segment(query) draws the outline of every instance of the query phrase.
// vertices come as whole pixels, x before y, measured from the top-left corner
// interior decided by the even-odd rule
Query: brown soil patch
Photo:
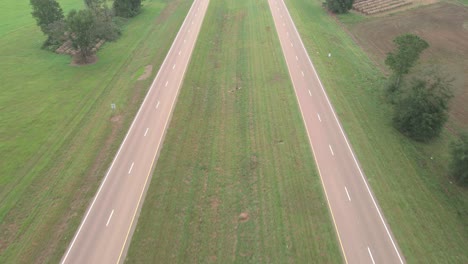
[[[151,65],[147,65],[145,68],[145,70],[143,74],[137,79],[139,80],[144,80],[150,77],[152,72],[153,66]]]
[[[178,0],[174,1],[170,1],[166,7],[157,18],[155,22],[156,24],[160,24],[168,19],[174,12],[180,4],[181,2],[181,0]]]
[[[468,20],[468,8],[460,5],[447,3],[439,3],[410,10],[389,16],[380,17],[347,26],[349,30],[358,44],[366,51],[374,62],[384,71],[389,71],[384,64],[386,54],[394,48],[393,40],[396,36],[407,33],[416,34],[429,42],[430,48],[423,52],[420,62],[415,68],[415,72],[427,66],[437,65],[456,79],[453,83],[455,96],[452,102],[451,115],[451,121],[458,126],[468,128],[468,86],[465,75],[468,70],[468,34],[464,26]]]
[[[83,60],[82,56],[78,54],[76,54],[72,56],[72,60],[70,65],[75,66],[77,66],[88,65],[96,63],[98,60],[97,56],[95,55],[93,55],[85,60]]]
[[[245,212],[244,212],[240,214],[238,218],[239,220],[239,222],[245,222],[249,220],[249,214]]]
[[[220,204],[220,200],[217,198],[213,198],[211,201],[211,207],[213,210],[217,210]]]

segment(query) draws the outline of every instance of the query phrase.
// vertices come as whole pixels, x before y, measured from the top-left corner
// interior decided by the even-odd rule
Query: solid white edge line
[[[130,174],[133,168],[134,164],[134,162],[132,162],[131,166],[128,172],[128,174]]]
[[[107,221],[106,226],[106,228],[109,224],[114,212],[114,211],[113,209]]]
[[[131,224],[127,232],[127,235],[123,245],[118,259],[116,263],[120,263],[121,258],[131,230],[133,225],[134,220],[138,211],[139,206],[141,202],[141,199],[144,193],[149,177],[151,173],[151,167],[150,170],[147,176],[144,186],[140,195],[139,201],[134,213]],[[173,109],[175,103],[179,93],[181,84],[184,79],[185,73],[190,63],[191,56],[191,52],[190,56],[186,66],[182,74],[182,78],[180,78],[179,82],[176,96],[175,96],[170,109]],[[204,15],[201,21],[200,29],[197,34],[195,38],[195,40],[199,40],[198,39],[198,35],[200,31],[203,24],[204,19]],[[168,122],[172,114],[170,114],[166,120],[166,122],[164,126],[164,130],[166,130]],[[197,0],[195,0],[192,5],[188,13],[189,15],[196,1]],[[163,138],[164,137],[161,137],[157,149],[159,149],[159,147]],[[192,44],[192,53],[193,51],[196,41],[194,41],[193,46]],[[157,150],[153,158],[153,162],[156,157],[158,150]],[[180,31],[179,29],[179,32],[176,37],[176,41],[179,35]],[[185,23],[185,19],[182,25],[181,30]],[[208,4],[206,5],[209,5],[209,0],[208,0]],[[186,18],[187,20],[188,16],[188,14]],[[174,43],[176,42],[175,40]],[[172,50],[172,45],[171,48]]]
[[[311,149],[313,153],[314,160],[320,177],[321,183],[323,188],[330,213],[339,242],[344,259],[346,264],[348,263],[345,251],[341,240],[340,231],[338,230],[334,216],[332,207],[330,206],[330,202],[327,191],[324,184],[322,175],[319,163],[317,161],[315,152],[312,141],[310,139],[310,133],[308,128],[305,124],[305,120],[301,104],[299,102],[297,91],[296,91],[290,68],[288,64],[288,61],[283,50],[283,52],[283,56],[286,62],[290,78],[293,85],[294,90],[302,118],[308,136]],[[283,44],[279,38],[278,25],[274,19],[275,26],[282,49],[283,49]],[[273,9],[271,5],[269,5],[272,13],[273,13]],[[288,12],[287,8],[286,9]]]
[[[145,138],[149,130],[149,128],[147,128],[144,134],[144,136]]]
[[[334,153],[332,148],[330,144],[329,143],[329,148],[331,152],[331,153],[334,157]]]
[[[373,264],[375,264],[375,262],[373,256],[369,247],[368,248],[367,247],[368,251],[370,257]]]
[[[349,201],[351,201],[351,199],[348,191],[346,186],[344,187]]]
[[[370,196],[381,220],[394,248],[401,263],[403,264],[404,262],[388,228],[373,195],[367,183],[367,182],[351,148],[347,138],[337,117],[335,112],[325,91],[322,83],[310,58],[297,29],[294,22],[291,17],[290,13],[283,0],[281,0],[282,4],[284,5],[289,18],[292,22],[292,25],[298,37],[304,51],[310,63],[319,82],[319,84],[325,96],[329,106],[330,107],[343,136],[350,152],[357,167],[360,173],[361,177],[364,182]]]
[[[155,83],[158,78],[160,72],[159,70],[139,109],[130,127],[113,160],[94,198],[90,206],[87,210],[87,212],[80,225],[69,247],[61,261],[61,264],[64,264],[70,252],[73,247],[75,242],[81,231],[83,226],[88,218],[89,214],[93,207],[112,169],[128,137],[131,132],[133,127],[141,112],[150,94],[155,86]],[[189,14],[197,1],[194,1],[186,17],[177,34],[175,39],[168,52],[162,64],[161,65],[160,69],[163,68],[171,54],[175,43],[176,43],[180,33],[182,30],[187,20]]]

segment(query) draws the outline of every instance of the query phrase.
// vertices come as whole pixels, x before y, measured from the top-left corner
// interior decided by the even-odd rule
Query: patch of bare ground
[[[79,66],[95,64],[98,60],[96,53],[91,56],[86,58],[84,58],[79,54],[74,54],[76,55],[72,55],[72,60],[70,64],[72,66]]]
[[[390,14],[393,14],[408,10],[417,8],[428,5],[434,4],[440,2],[440,0],[410,0],[411,4],[407,5],[403,5],[399,7],[385,11],[373,14],[371,16],[375,17],[379,17],[386,16]]]
[[[240,223],[244,222],[247,222],[249,219],[249,214],[246,212],[244,212],[240,214],[238,218]]]
[[[145,68],[144,73],[137,79],[140,80],[144,80],[150,77],[152,72],[153,66],[151,65],[147,65]]]
[[[159,24],[167,20],[170,15],[172,15],[177,8],[181,4],[181,0],[174,0],[169,2],[168,4],[162,12],[157,18],[155,22],[157,24]]]
[[[465,79],[468,71],[468,34],[464,26],[467,22],[468,14],[468,7],[450,3],[437,3],[388,16],[384,16],[349,25],[348,29],[357,43],[368,53],[373,61],[384,71],[388,71],[384,63],[386,54],[394,48],[393,40],[396,36],[407,33],[413,33],[428,41],[431,47],[424,51],[419,64],[414,70],[417,71],[425,67],[438,66],[444,71],[455,78],[453,83],[455,96],[452,102],[450,116],[450,126],[468,128],[468,84]]]

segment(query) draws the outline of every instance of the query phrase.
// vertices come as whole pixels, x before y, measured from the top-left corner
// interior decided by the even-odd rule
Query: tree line
[[[29,0],[32,7],[32,14],[41,30],[47,37],[42,47],[53,51],[66,41],[71,41],[73,48],[77,50],[82,62],[86,63],[95,53],[94,47],[99,40],[114,41],[120,36],[121,32],[116,22],[116,17],[121,17],[128,18],[136,16],[141,11],[141,0],[114,0],[112,3],[112,8],[109,8],[106,0],[84,0],[86,8],[81,10],[71,10],[65,18],[62,8],[56,0]]]
[[[408,137],[414,140],[422,142],[427,142],[439,136],[449,117],[449,111],[450,101],[453,97],[452,86],[453,79],[437,68],[428,69],[424,74],[413,74],[412,78],[408,80],[407,76],[419,58],[422,52],[430,46],[425,40],[414,34],[405,34],[395,38],[393,42],[396,46],[394,51],[388,53],[384,63],[391,69],[392,73],[386,88],[387,95],[390,101],[394,106],[393,124],[395,128]],[[468,136],[466,132],[461,135],[459,139],[451,144],[451,154],[452,158],[451,173],[458,183],[464,185],[468,185]]]

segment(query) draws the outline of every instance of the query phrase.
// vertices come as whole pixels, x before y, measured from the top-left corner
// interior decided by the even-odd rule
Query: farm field
[[[372,60],[384,70],[386,70],[384,62],[387,53],[393,49],[393,39],[399,35],[410,32],[418,35],[430,43],[430,48],[423,52],[420,63],[414,68],[415,72],[421,71],[425,66],[438,65],[446,72],[455,78],[453,85],[455,94],[451,108],[450,129],[456,131],[461,128],[468,129],[468,83],[466,77],[468,70],[468,7],[452,3],[443,2],[384,17],[367,19],[358,23],[351,23],[347,26],[361,47],[368,53]]]
[[[125,23],[122,36],[116,43],[107,43],[98,54],[99,61],[93,65],[74,67],[69,65],[71,59],[67,56],[59,55],[39,49],[45,39],[31,16],[29,1],[2,1],[0,13],[5,18],[0,24],[0,46],[2,91],[0,95],[0,214],[0,263],[58,263],[81,220],[124,135],[171,44],[192,2],[183,0],[170,1],[160,0],[145,0],[142,14]],[[83,0],[60,0],[65,15],[71,8],[83,8]],[[153,65],[153,70],[145,80],[137,81],[147,65]],[[111,102],[118,106],[114,112],[110,107]]]
[[[317,263],[342,263],[341,254],[303,123],[276,33],[267,1],[233,0],[211,0],[174,113],[132,240],[126,261],[133,263],[306,263],[312,260]]]
[[[447,129],[440,138],[428,144],[420,144],[409,140],[397,132],[391,125],[391,108],[386,102],[382,91],[386,77],[379,67],[372,61],[368,55],[338,23],[322,9],[320,1],[287,0],[286,3],[333,104],[377,198],[408,263],[468,263],[468,255],[466,251],[468,243],[468,192],[451,183],[447,169],[449,161],[448,144],[454,138]],[[343,23],[352,24],[366,23],[367,19],[352,14],[338,17]]]

